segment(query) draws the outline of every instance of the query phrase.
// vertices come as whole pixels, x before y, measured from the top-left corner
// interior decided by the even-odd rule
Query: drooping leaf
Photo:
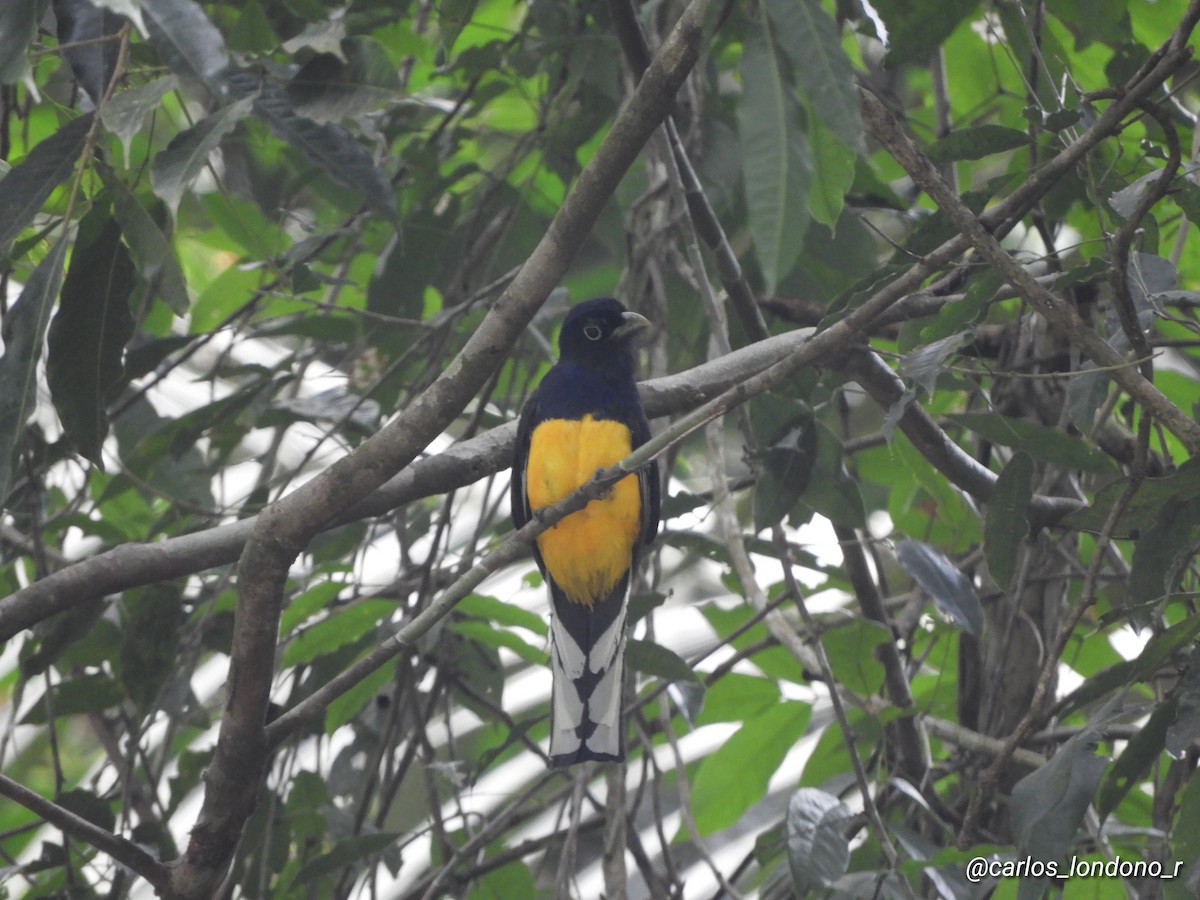
[[[1007,590],[1014,576],[1021,543],[1029,532],[1028,510],[1032,497],[1033,465],[1029,455],[1018,451],[1006,464],[996,482],[993,494],[987,505],[985,520],[985,550],[989,571],[998,585]]]
[[[144,712],[148,711],[179,662],[179,647],[183,617],[182,608],[183,594],[181,585],[173,582],[163,582],[125,593],[120,606],[122,623],[121,662],[120,678],[128,697]]]
[[[829,630],[820,639],[837,682],[848,690],[860,696],[867,696],[878,692],[883,685],[885,674],[884,668],[876,654],[876,647],[893,639],[890,631],[880,623],[864,618],[858,618],[851,622]]]
[[[896,544],[897,557],[904,568],[933,599],[940,610],[949,617],[963,630],[976,637],[982,637],[984,621],[981,604],[973,586],[963,573],[938,549],[924,542],[904,539]]]
[[[36,404],[37,365],[50,316],[61,283],[67,240],[61,237],[27,280],[24,288],[3,322],[4,353],[0,357],[0,506],[4,503],[12,486],[16,458],[26,423]]]
[[[884,21],[887,31],[887,63],[890,69],[908,64],[926,65],[932,53],[977,6],[976,0],[878,0],[872,4]]]
[[[853,172],[853,156],[864,149],[863,127],[859,111],[854,68],[841,45],[834,20],[818,0],[767,0],[766,11],[772,25],[774,39],[789,61],[797,85],[824,124],[850,152],[845,154]]]
[[[98,167],[113,202],[113,213],[121,228],[122,235],[128,243],[139,273],[145,281],[155,286],[166,305],[176,314],[183,315],[188,311],[188,295],[183,272],[169,240],[150,213],[122,180],[114,175],[111,169],[102,165]]]
[[[284,649],[282,667],[287,668],[311,661],[359,639],[368,631],[376,627],[381,620],[387,620],[396,610],[396,603],[386,600],[364,600],[334,611],[328,617],[296,634]]]
[[[863,528],[866,523],[866,511],[858,480],[849,474],[846,467],[844,448],[838,436],[820,418],[813,421],[817,444],[813,471],[799,504],[835,522],[854,528]]]
[[[126,250],[116,221],[108,216],[107,207],[96,207],[82,222],[62,290],[61,301],[49,329],[46,375],[54,405],[68,437],[78,453],[102,468],[101,447],[108,432],[107,404],[113,391],[123,376],[123,350],[135,331],[129,302],[136,280],[133,264]]]
[[[0,84],[10,84],[20,80],[30,71],[26,52],[36,32],[38,19],[38,8],[34,2],[7,2],[0,5]],[[0,240],[0,248],[4,247],[4,242]]]
[[[769,780],[784,758],[803,734],[810,718],[811,710],[807,704],[785,700],[747,721],[725,743],[702,761],[692,786],[692,801],[697,829],[701,835],[711,834],[736,822],[748,807],[763,798]]]
[[[1098,491],[1088,508],[1070,514],[1065,521],[1070,527],[1098,533],[1105,525],[1115,503],[1119,501],[1125,503],[1124,512],[1119,519],[1113,536],[1127,537],[1154,526],[1160,517],[1161,511],[1167,503],[1185,503],[1200,496],[1200,457],[1192,457],[1186,461],[1173,473],[1164,477],[1143,479],[1132,498],[1125,499],[1126,482],[1117,481]]]
[[[1011,795],[1010,817],[1016,844],[1020,851],[1044,863],[1061,861],[1073,840],[1110,760],[1094,753],[1092,747],[1100,730],[1111,717],[1111,702],[1082,731],[1065,742],[1048,762],[1016,784]],[[1023,879],[1020,896],[1040,897],[1044,879]]]
[[[82,151],[94,117],[88,113],[72,120],[35,146],[24,159],[0,180],[0,208],[5,212],[0,218],[0,253],[7,252],[13,240],[32,220],[55,188],[71,174]]]
[[[327,852],[318,856],[300,868],[293,879],[291,884],[310,887],[322,878],[333,874],[346,867],[352,868],[389,847],[401,837],[400,833],[375,832],[348,836],[341,839]]]
[[[175,136],[166,148],[155,157],[151,167],[151,183],[155,193],[165,201],[173,213],[177,210],[182,196],[202,171],[211,153],[242,118],[248,115],[254,103],[254,97],[246,97],[220,109]]]
[[[54,0],[54,9],[57,26],[57,37],[63,53],[76,79],[95,105],[100,106],[116,68],[120,45],[116,37],[126,20],[107,9],[98,8],[89,0]]]
[[[217,79],[229,67],[230,61],[223,37],[199,4],[191,0],[140,0],[140,9],[152,42],[165,63],[177,75],[198,80],[217,88]]]
[[[806,200],[810,175],[806,137],[799,125],[798,104],[790,92],[780,67],[781,61],[765,18],[762,32],[753,32],[747,39],[742,60],[743,100],[739,108],[739,132],[749,225],[768,293],[773,293],[778,282],[790,272],[799,256],[808,223]]]
[[[1177,652],[1200,634],[1200,617],[1190,617],[1153,636],[1135,659],[1121,661],[1092,676],[1062,701],[1061,706],[1066,713],[1077,710],[1122,687],[1151,677]]]
[[[1025,132],[997,125],[988,124],[960,129],[938,140],[927,149],[927,155],[931,161],[938,163],[965,160],[978,160],[997,153],[1029,145],[1029,137]]]
[[[297,113],[319,123],[345,120],[380,108],[398,99],[401,93],[401,84],[394,65],[378,42],[366,37],[354,37],[343,40],[339,45],[341,56],[328,52],[316,55],[303,65],[287,86],[287,93]]]
[[[147,116],[162,106],[162,97],[178,88],[179,82],[175,75],[167,75],[135,88],[117,92],[100,110],[101,120],[107,130],[121,139],[126,159],[130,154],[131,141],[140,131]]]
[[[803,896],[815,888],[828,887],[845,873],[849,862],[849,844],[845,832],[854,813],[834,795],[815,788],[799,788],[789,801],[786,819],[788,860],[796,896]]]
[[[227,78],[230,89],[235,96],[254,99],[254,112],[264,120],[275,135],[297,149],[315,165],[333,179],[358,191],[369,205],[390,220],[394,220],[396,213],[394,190],[374,164],[369,153],[342,128],[332,124],[320,124],[294,112],[286,89],[271,81],[262,79],[248,71],[236,71]]]
[[[53,686],[51,701],[55,720],[65,716],[102,711],[120,705],[125,698],[124,692],[118,683],[105,674],[88,674],[62,681]],[[20,724],[41,725],[49,721],[50,708],[44,696],[21,718]]]
[[[779,522],[790,514],[796,503],[809,485],[816,459],[818,437],[810,414],[764,453],[760,473],[754,489],[754,525],[756,533]]]
[[[662,645],[648,640],[630,639],[627,644],[626,653],[626,661],[631,670],[656,677],[666,682],[697,682],[699,679],[696,673],[677,653]]]
[[[921,346],[908,353],[901,359],[899,368],[902,374],[922,387],[932,397],[935,391],[936,380],[943,371],[946,360],[971,340],[971,332],[964,331]]]
[[[1127,743],[1124,749],[1105,773],[1096,800],[1097,812],[1102,823],[1137,784],[1145,778],[1164,750],[1168,731],[1178,712],[1178,703],[1174,697],[1169,697],[1157,704],[1146,722]]]
[[[1116,468],[1114,461],[1094,445],[1077,439],[1061,430],[1024,419],[1020,419],[990,413],[952,414],[953,420],[990,441],[1024,452],[1033,458],[1063,466],[1067,468],[1099,474],[1112,474]]]
[[[1183,569],[1193,561],[1200,546],[1200,497],[1181,501],[1168,499],[1161,507],[1153,525],[1141,534],[1136,543],[1129,580],[1127,602],[1134,606],[1159,600],[1175,588]]]

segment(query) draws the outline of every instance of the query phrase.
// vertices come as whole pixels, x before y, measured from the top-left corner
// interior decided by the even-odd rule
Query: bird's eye
[[[583,333],[586,338],[592,341],[600,340],[602,336],[602,330],[599,326],[592,324],[584,326]]]

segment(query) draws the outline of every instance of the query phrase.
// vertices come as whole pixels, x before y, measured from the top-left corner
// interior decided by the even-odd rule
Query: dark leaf
[[[67,244],[66,238],[60,238],[27,280],[19,298],[4,318],[3,327],[4,354],[0,356],[0,506],[4,502],[11,488],[16,458],[26,423],[36,404],[37,364],[50,315],[60,287]]]
[[[1047,763],[1017,783],[1012,790],[1010,814],[1015,841],[1020,852],[1042,862],[1059,862],[1064,858],[1110,761],[1093,753],[1093,745],[1111,715],[1107,706],[1090,722],[1088,727],[1064,743]],[[1041,881],[1028,879],[1022,882],[1022,896],[1042,896],[1033,889],[1041,886]]]
[[[247,115],[254,104],[254,97],[246,97],[220,109],[175,136],[166,148],[156,155],[151,167],[151,183],[156,194],[163,199],[174,213],[183,195],[203,169],[211,153],[225,136]]]
[[[82,789],[75,789],[61,792],[55,800],[61,806],[102,829],[111,831],[115,824],[115,816],[109,803],[90,791]]]
[[[834,795],[815,788],[799,788],[789,801],[786,818],[788,860],[796,896],[805,896],[815,888],[827,887],[845,874],[849,860],[849,844],[845,832],[853,816],[853,812]]]
[[[119,684],[105,674],[82,676],[58,683],[52,689],[52,709],[54,718],[106,710],[118,705],[124,700],[124,692]],[[45,696],[39,702],[32,706],[21,720],[20,724],[44,724],[49,721],[49,710]]]
[[[931,397],[934,393],[937,378],[944,370],[945,361],[971,340],[971,332],[963,331],[919,347],[908,353],[901,360],[899,366],[901,373],[923,388]]]
[[[1032,458],[1060,465],[1066,468],[1100,474],[1113,474],[1116,466],[1113,460],[1094,445],[1070,435],[1060,429],[1025,420],[989,413],[951,415],[952,419],[970,430],[995,443],[1025,452]]]
[[[989,571],[998,585],[1007,590],[1014,576],[1020,547],[1029,530],[1027,515],[1032,496],[1033,465],[1029,455],[1018,451],[1007,463],[997,480],[992,497],[987,504],[984,530],[985,536],[985,550]]]
[[[333,874],[344,868],[350,867],[352,872],[357,869],[356,865],[380,853],[399,839],[400,833],[379,832],[348,836],[338,841],[329,852],[318,856],[300,869],[291,883],[309,889],[320,879]]]
[[[939,609],[965,631],[978,638],[982,636],[984,622],[980,602],[973,586],[963,573],[939,550],[926,543],[912,540],[904,540],[897,543],[896,550],[900,563],[926,593],[932,597]]]
[[[791,271],[799,256],[808,225],[807,196],[810,174],[806,138],[799,124],[799,109],[781,70],[778,52],[764,17],[763,33],[755,32],[746,40],[741,66],[744,88],[738,123],[749,226],[768,293],[773,293],[777,284]]]
[[[816,459],[817,449],[817,435],[811,415],[764,453],[760,474],[753,493],[755,532],[760,531],[781,521],[790,514],[796,503],[809,485]]]
[[[0,3],[0,84],[9,84],[21,80],[29,70],[29,64],[25,53],[36,32],[38,17],[38,6],[31,0],[23,2],[8,2]],[[0,248],[4,247],[4,242],[0,240]]]
[[[1111,767],[1107,769],[1096,798],[1096,807],[1101,823],[1118,806],[1131,789],[1143,780],[1160,757],[1164,749],[1169,727],[1175,720],[1178,710],[1177,700],[1173,696],[1157,704],[1146,722],[1128,742]]]
[[[127,20],[107,9],[99,9],[89,0],[54,0],[53,6],[57,23],[57,35],[58,41],[76,79],[95,105],[99,106],[116,69],[120,43],[115,37]]]
[[[626,659],[629,666],[632,670],[656,677],[669,682],[684,681],[697,682],[699,678],[693,669],[675,652],[659,644],[646,640],[630,639],[627,644]]]
[[[108,167],[98,166],[113,202],[113,213],[130,248],[139,273],[145,281],[155,286],[166,305],[177,315],[185,315],[189,303],[184,275],[170,242],[151,214],[123,182]]]
[[[1030,139],[1025,132],[997,125],[982,125],[958,130],[935,142],[927,151],[927,155],[934,163],[981,159],[996,153],[1027,146]]]
[[[146,116],[160,108],[164,95],[178,88],[179,82],[175,75],[168,75],[135,88],[118,92],[100,110],[101,120],[108,131],[118,136],[122,142],[126,158],[129,158],[132,138],[141,131]]]
[[[766,11],[773,27],[773,37],[789,61],[797,84],[826,125],[844,145],[854,152],[861,152],[864,147],[863,126],[860,118],[854,68],[841,46],[836,23],[818,0],[767,0]]]
[[[876,0],[873,5],[885,23],[888,36],[887,66],[894,69],[907,64],[925,65],[933,52],[978,5],[976,0]]]
[[[49,328],[48,351],[46,374],[54,405],[69,439],[79,454],[102,467],[101,448],[108,431],[107,403],[123,375],[123,352],[135,329],[129,302],[136,280],[133,264],[121,240],[121,232],[115,220],[107,217],[107,209],[98,206],[82,222],[62,291],[60,306]]]
[[[1127,603],[1134,606],[1159,600],[1174,589],[1185,567],[1193,561],[1200,546],[1200,497],[1181,501],[1172,498],[1166,500],[1159,509],[1154,523],[1140,535],[1135,546],[1128,588]]]
[[[120,604],[122,627],[121,662],[121,681],[129,697],[142,712],[147,712],[174,671],[179,659],[183,596],[180,584],[171,581],[126,592]]]
[[[223,37],[199,4],[191,0],[140,0],[140,9],[152,42],[165,63],[177,75],[202,81],[214,87],[219,76],[228,68],[230,61]]]
[[[267,124],[275,135],[301,152],[315,165],[335,180],[358,191],[369,205],[391,220],[396,216],[394,191],[388,181],[375,166],[369,153],[342,128],[331,124],[320,124],[296,113],[292,107],[286,90],[274,82],[260,79],[246,70],[230,74],[227,82],[234,96],[245,98],[255,97],[254,110]]]
[[[353,37],[340,42],[341,57],[327,52],[313,56],[288,83],[287,92],[296,112],[319,123],[343,120],[377,109],[400,98],[401,86],[395,67],[381,46],[371,38]]]
[[[5,212],[0,218],[0,253],[6,252],[14,239],[32,220],[55,188],[73,172],[82,151],[93,120],[92,114],[88,113],[69,122],[33,148],[21,163],[15,166],[0,182],[0,208]]]

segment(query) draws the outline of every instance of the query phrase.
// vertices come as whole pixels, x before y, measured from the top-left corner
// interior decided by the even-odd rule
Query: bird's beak
[[[638,313],[626,311],[622,315],[623,322],[611,333],[610,338],[615,339],[622,339],[652,327],[651,321]]]

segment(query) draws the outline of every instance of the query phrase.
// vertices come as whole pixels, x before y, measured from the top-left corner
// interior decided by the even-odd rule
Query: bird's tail
[[[556,585],[550,584],[555,611],[552,620],[552,665],[553,677],[550,755],[553,765],[564,766],[586,761],[619,761],[624,759],[624,728],[621,712],[626,640],[626,610],[629,587],[628,572],[606,598],[590,607],[568,600]]]

